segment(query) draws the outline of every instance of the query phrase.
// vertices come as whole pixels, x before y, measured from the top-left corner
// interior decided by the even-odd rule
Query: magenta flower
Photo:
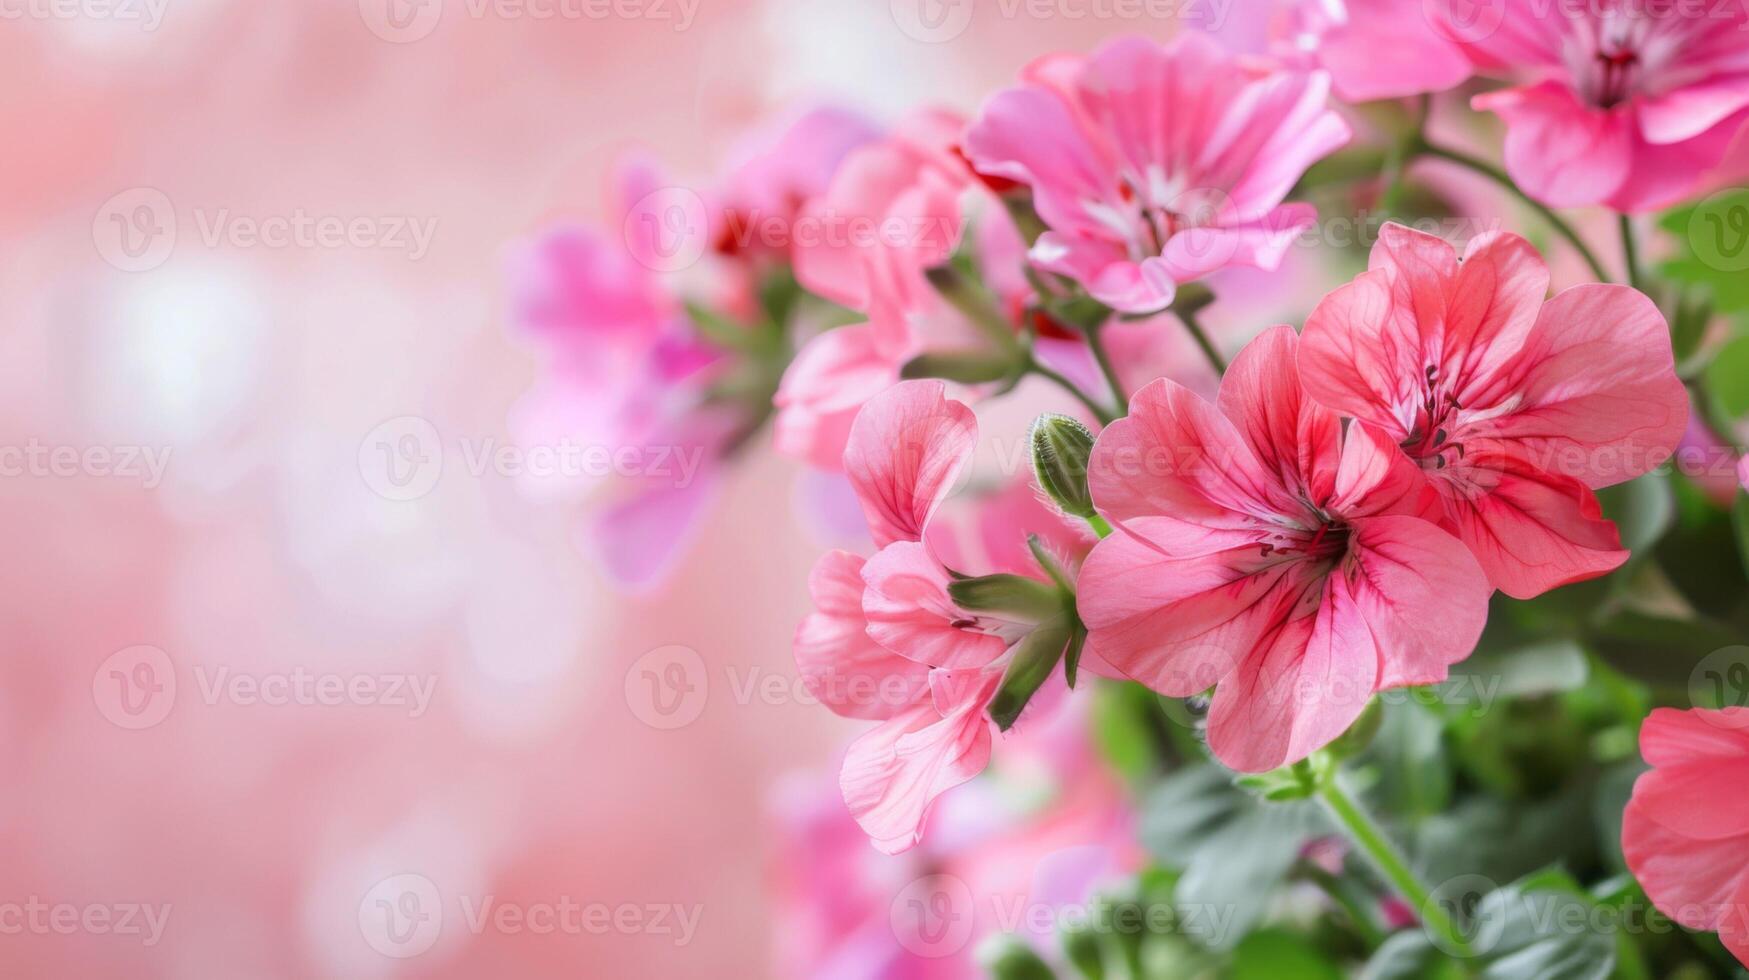
[[[1124,312],[1154,312],[1170,304],[1177,286],[1234,263],[1273,269],[1293,240],[1316,220],[1312,207],[1281,202],[1310,164],[1349,140],[1349,126],[1326,105],[1330,80],[1322,73],[1253,70],[1205,35],[1192,32],[1164,46],[1138,37],[1115,40],[1084,59],[1061,55],[1038,61],[1023,74],[1024,84],[990,98],[965,137],[966,152],[979,172],[1028,185],[1040,216],[1050,227],[1030,252],[1035,264],[1078,281],[1097,299]]]
[[[1445,26],[1446,33],[1462,38],[1481,71],[1531,76],[1527,85],[1475,97],[1474,107],[1497,112],[1506,122],[1505,164],[1516,182],[1538,200],[1559,207],[1602,203],[1623,212],[1642,212],[1670,205],[1695,190],[1705,172],[1720,163],[1749,115],[1749,46],[1744,40],[1749,13],[1740,3],[1601,2],[1570,4],[1496,4],[1477,23]]]
[[[1522,238],[1506,234],[1475,239],[1460,260],[1452,247],[1434,236],[1387,224],[1373,250],[1369,271],[1328,295],[1308,318],[1300,361],[1307,392],[1326,406],[1374,427],[1417,461],[1441,493],[1448,527],[1473,551],[1495,587],[1519,599],[1608,572],[1627,559],[1614,524],[1604,519],[1593,491],[1639,476],[1666,461],[1683,436],[1689,410],[1685,389],[1676,376],[1666,321],[1648,297],[1625,286],[1591,284],[1572,287],[1544,303],[1550,277],[1538,253]]]
[[[1657,908],[1688,929],[1718,932],[1730,952],[1749,966],[1749,799],[1740,790],[1749,783],[1749,708],[1734,707],[1721,710],[1655,709],[1642,726],[1641,746],[1645,761],[1654,768],[1638,778],[1623,818],[1622,842],[1627,864]]]
[[[1216,687],[1209,723],[1209,747],[1226,765],[1244,771],[1263,771],[1302,759],[1345,731],[1379,689],[1443,681],[1451,664],[1469,655],[1485,623],[1490,588],[1475,560],[1455,537],[1438,527],[1439,501],[1412,463],[1382,430],[1363,420],[1344,430],[1339,416],[1304,396],[1297,359],[1300,343],[1290,327],[1276,327],[1251,342],[1233,363],[1213,405],[1171,381],[1156,381],[1133,396],[1129,416],[1108,426],[1095,445],[1089,476],[1094,502],[1116,531],[1094,547],[1078,579],[1078,605],[1089,635],[1088,652],[1159,693],[1186,697]]]

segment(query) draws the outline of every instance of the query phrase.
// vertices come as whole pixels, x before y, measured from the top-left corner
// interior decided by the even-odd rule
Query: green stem
[[[1027,371],[1051,381],[1075,397],[1090,410],[1102,425],[1115,421],[1119,416],[1099,403],[1076,385],[1070,379],[1033,358],[1027,364]]]
[[[1352,840],[1392,886],[1416,911],[1425,927],[1445,940],[1448,948],[1468,957],[1474,955],[1469,942],[1444,908],[1433,901],[1430,891],[1411,871],[1405,859],[1368,813],[1341,786],[1340,772],[1332,772],[1319,789],[1319,799]]]
[[[1628,214],[1619,214],[1619,223],[1622,243],[1624,264],[1629,283],[1634,288],[1643,292],[1644,288],[1638,260],[1638,252],[1632,220]]]
[[[1197,320],[1195,310],[1189,307],[1174,310],[1174,311],[1198,345],[1218,376],[1224,376],[1228,365]]]
[[[1432,144],[1423,140],[1419,149],[1420,155],[1430,156],[1460,165],[1493,180],[1538,212],[1549,225],[1572,245],[1585,261],[1598,281],[1607,283],[1611,278],[1595,255],[1571,226],[1551,209],[1527,195],[1506,172],[1483,160],[1452,149]]]
[[[1119,406],[1128,406],[1128,396],[1110,359],[1101,336],[1101,327],[1095,326],[1085,330],[1085,336],[1095,360],[1112,392],[1115,402]]]

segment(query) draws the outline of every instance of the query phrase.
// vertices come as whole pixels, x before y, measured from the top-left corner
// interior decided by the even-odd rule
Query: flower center
[[[1453,460],[1462,460],[1464,453],[1463,443],[1452,438],[1456,426],[1454,417],[1462,408],[1455,396],[1441,385],[1438,368],[1429,364],[1425,369],[1426,386],[1424,390],[1422,404],[1418,407],[1415,422],[1409,433],[1400,443],[1401,448],[1412,458],[1422,463],[1424,467],[1443,468]]]

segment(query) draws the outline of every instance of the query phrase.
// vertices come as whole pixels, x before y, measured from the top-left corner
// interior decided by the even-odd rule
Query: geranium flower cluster
[[[843,479],[861,508],[869,547],[825,553],[808,581],[814,608],[795,631],[795,659],[810,692],[835,713],[873,723],[846,752],[839,781],[847,811],[880,852],[899,853],[923,840],[934,803],[984,770],[1007,737],[1079,697],[1088,674],[1209,705],[1201,731],[1212,759],[1243,774],[1284,771],[1308,793],[1341,796],[1332,749],[1385,690],[1438,684],[1477,648],[1494,607],[1614,573],[1634,556],[1596,494],[1659,468],[1691,434],[1691,392],[1677,372],[1671,320],[1693,318],[1677,297],[1643,291],[1630,236],[1620,284],[1552,208],[1599,204],[1628,215],[1697,196],[1749,120],[1749,51],[1739,4],[1722,20],[1698,4],[1491,4],[1480,21],[1419,4],[1341,0],[1287,4],[1265,49],[1240,53],[1203,34],[1113,40],[1089,54],[1042,57],[971,117],[929,108],[882,131],[834,113],[810,115],[728,183],[741,196],[708,219],[745,227],[761,208],[797,228],[843,229],[770,249],[718,246],[707,285],[665,283],[588,234],[561,233],[536,247],[520,316],[555,353],[545,418],[587,418],[635,441],[679,427],[726,457],[771,413],[777,451]],[[1454,244],[1398,223],[1384,225],[1362,271],[1329,287],[1296,326],[1255,324],[1241,347],[1201,325],[1237,269],[1257,278],[1280,270],[1320,220],[1306,192],[1363,127],[1333,98],[1399,100],[1386,185],[1428,156],[1471,168],[1530,200],[1599,278],[1552,293],[1549,265],[1525,236],[1497,230]],[[1742,729],[1661,712],[1646,725],[1647,774],[1626,817],[1627,860],[1659,906],[1744,899],[1742,807],[1713,812],[1695,802],[1718,770],[1742,775]],[[1052,386],[1074,399],[1010,435],[1029,457],[990,484],[975,479],[980,406]],[[1466,83],[1479,91],[1467,104],[1505,120],[1504,170],[1434,141],[1425,128],[1431,95]],[[1721,912],[1671,912],[1689,927],[1721,930],[1741,958],[1744,927]],[[1389,847],[1366,852],[1407,899],[1426,900]]]

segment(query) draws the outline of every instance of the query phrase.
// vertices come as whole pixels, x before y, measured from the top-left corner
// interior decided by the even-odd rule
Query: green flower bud
[[[1034,473],[1040,486],[1065,513],[1089,520],[1095,516],[1087,479],[1087,470],[1094,440],[1090,431],[1079,421],[1064,415],[1046,413],[1033,422],[1030,437]]]

